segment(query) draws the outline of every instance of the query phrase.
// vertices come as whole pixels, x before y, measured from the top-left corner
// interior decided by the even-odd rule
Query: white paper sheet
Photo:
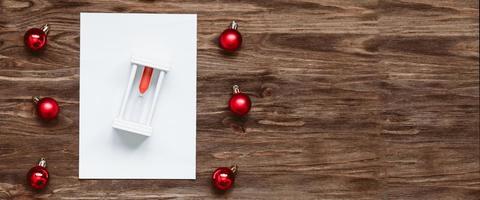
[[[125,14],[103,13],[81,13],[80,44],[80,112],[79,179],[195,179],[196,159],[196,43],[197,20],[195,14]],[[153,121],[154,133],[149,137],[121,132],[112,128],[112,121],[118,115],[124,91],[127,86],[130,69],[130,59],[132,54],[141,55],[155,59],[167,55],[171,69],[164,79]]]

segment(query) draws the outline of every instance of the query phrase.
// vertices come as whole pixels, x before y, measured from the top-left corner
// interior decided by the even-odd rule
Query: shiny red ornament
[[[229,168],[227,167],[222,167],[218,168],[213,172],[212,176],[212,180],[213,186],[217,189],[221,191],[225,191],[229,189],[233,186],[235,180],[236,172],[237,172],[238,166],[237,167],[236,165]]]
[[[33,102],[36,104],[37,114],[41,119],[48,121],[57,118],[60,109],[56,100],[52,98],[48,97],[43,98],[41,99],[38,97],[33,97]]]
[[[242,37],[238,30],[237,31],[238,25],[235,21],[232,21],[232,22],[229,28],[223,31],[219,38],[219,44],[221,48],[229,52],[233,52],[240,48],[240,47],[242,43]]]
[[[33,189],[40,190],[46,187],[48,183],[49,179],[49,173],[47,169],[46,168],[46,160],[42,157],[36,167],[31,168],[27,174],[27,181],[28,183]]]
[[[49,25],[47,24],[43,26],[41,27],[43,28],[32,28],[27,31],[24,36],[24,40],[25,46],[29,49],[34,52],[37,52],[42,50],[46,47],[47,41],[47,36],[49,29]]]
[[[245,94],[241,92],[240,93],[239,86],[235,85],[233,87],[233,94],[229,101],[229,110],[238,116],[242,116],[247,115],[251,108],[251,101],[248,95]]]

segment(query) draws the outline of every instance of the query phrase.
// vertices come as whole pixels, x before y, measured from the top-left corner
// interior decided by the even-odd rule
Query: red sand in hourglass
[[[143,72],[139,86],[140,95],[143,96],[144,93],[148,90],[150,83],[153,71],[153,68],[152,68],[145,66]]]

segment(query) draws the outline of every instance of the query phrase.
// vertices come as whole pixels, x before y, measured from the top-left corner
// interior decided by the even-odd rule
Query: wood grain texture
[[[41,1],[0,0],[0,199],[29,199],[33,198],[66,199],[168,199],[173,198],[196,199],[224,198],[241,199],[480,199],[479,80],[479,1],[393,0],[338,1],[290,0],[260,1],[250,0],[182,1]],[[79,36],[79,12],[198,13],[197,142],[197,180],[78,180]],[[47,23],[51,24],[48,50],[41,55],[32,55],[24,49],[22,39],[25,29]],[[224,55],[217,46],[216,39],[232,18],[238,21],[245,41],[241,51],[233,55]],[[40,156],[47,157],[52,175],[49,187],[43,192],[30,191],[25,182],[25,173]],[[46,124],[36,119],[30,99],[32,95],[51,96],[59,100],[63,112],[57,122]],[[211,189],[209,176],[215,167],[226,166],[237,162],[240,167],[235,188],[226,194],[219,194]],[[233,84],[239,84],[252,98],[254,106],[249,116],[243,119],[232,117],[226,106]]]

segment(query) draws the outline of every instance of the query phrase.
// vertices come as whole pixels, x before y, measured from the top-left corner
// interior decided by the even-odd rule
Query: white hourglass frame
[[[125,91],[120,110],[118,117],[115,118],[112,124],[112,127],[118,129],[132,133],[138,134],[146,136],[151,136],[153,132],[152,121],[157,102],[159,95],[162,82],[166,74],[169,70],[168,66],[163,66],[147,60],[137,57],[131,57],[131,68],[128,85]],[[142,66],[145,67],[149,67],[154,69],[154,73],[152,73],[151,80],[155,80],[153,76],[157,70],[158,76],[156,83],[152,82],[150,84],[150,88],[155,84],[155,88],[153,96],[153,100],[147,112],[147,120],[143,122],[140,120],[132,120],[125,116],[128,104],[129,98],[131,98],[131,93],[136,81],[137,73],[137,69]]]

